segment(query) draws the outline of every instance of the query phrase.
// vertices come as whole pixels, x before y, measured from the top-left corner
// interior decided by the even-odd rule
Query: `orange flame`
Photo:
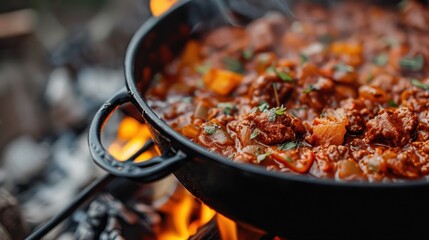
[[[177,0],[151,0],[150,3],[150,8],[153,15],[154,16],[159,16],[163,14],[165,12],[177,2]]]
[[[216,213],[210,208],[193,198],[191,194],[182,187],[174,193],[174,194],[164,205],[160,207],[160,211],[165,212],[165,220],[157,234],[156,239],[164,240],[180,240],[187,239],[191,236],[196,233],[199,228],[207,223],[213,218]],[[117,135],[116,140],[109,146],[109,153],[118,160],[126,160],[142,147],[146,141],[150,138],[150,133],[147,126],[130,117],[125,117],[118,126]],[[144,153],[137,158],[135,162],[144,161],[156,155],[156,151],[152,150]]]
[[[118,128],[117,138],[110,146],[108,150],[110,154],[114,157],[119,160],[126,160],[141,148],[144,144],[150,137],[150,132],[147,126],[130,117],[125,117],[121,122]],[[140,162],[148,159],[156,155],[156,151],[150,150],[152,151],[147,151],[140,155],[134,162]]]
[[[235,222],[223,216],[224,215],[217,214],[217,221],[219,228],[220,233],[222,240],[236,240],[238,239],[237,234],[237,227]]]
[[[183,188],[178,192],[176,192],[166,204],[161,207],[161,211],[166,213],[166,219],[165,223],[157,237],[160,240],[180,240],[187,239],[196,233],[199,228],[209,222],[214,217],[215,213],[213,210],[196,200],[189,192]]]

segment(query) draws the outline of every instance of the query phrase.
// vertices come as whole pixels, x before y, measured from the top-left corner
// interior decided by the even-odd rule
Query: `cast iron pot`
[[[126,55],[125,70],[127,87],[118,93],[103,105],[96,115],[90,129],[89,141],[91,153],[96,163],[102,168],[113,175],[143,182],[153,181],[173,173],[194,196],[218,212],[240,223],[277,235],[284,236],[291,239],[312,238],[414,238],[425,238],[428,225],[425,218],[429,215],[429,185],[425,179],[400,183],[379,183],[339,182],[334,180],[316,179],[310,176],[267,171],[257,166],[235,163],[228,159],[208,151],[204,148],[192,142],[173,130],[155,114],[145,101],[144,94],[150,84],[154,74],[179,53],[187,40],[202,29],[209,29],[223,23],[217,20],[221,15],[215,6],[215,1],[183,1],[161,17],[148,20],[136,33],[129,45]],[[150,128],[155,142],[163,154],[138,165],[131,161],[121,162],[114,159],[102,146],[100,136],[102,129],[110,114],[121,105],[128,102],[132,103],[139,111]]]

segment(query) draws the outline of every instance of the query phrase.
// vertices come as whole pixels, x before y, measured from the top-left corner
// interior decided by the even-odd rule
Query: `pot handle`
[[[153,144],[152,139],[145,143],[141,150],[140,150],[127,160],[123,161],[120,161],[111,156],[101,143],[101,132],[105,124],[108,120],[111,114],[121,105],[130,102],[136,105],[135,101],[125,88],[123,88],[110,99],[104,103],[95,115],[89,129],[89,135],[88,137],[90,152],[93,159],[98,166],[115,176],[129,178],[145,182],[150,182],[162,178],[171,173],[187,158],[186,154],[181,151],[177,151],[172,150],[160,156],[157,156],[143,162],[137,163],[133,163],[133,160],[142,153],[150,148]]]

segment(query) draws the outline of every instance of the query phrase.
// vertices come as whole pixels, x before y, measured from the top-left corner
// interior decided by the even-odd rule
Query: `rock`
[[[78,75],[77,84],[79,90],[83,96],[94,101],[103,102],[109,98],[118,90],[125,85],[123,71],[118,69],[96,68],[85,68],[80,71]]]
[[[51,74],[48,81],[45,93],[45,98],[48,103],[52,109],[51,116],[52,120],[58,129],[64,129],[72,127],[81,124],[86,121],[87,114],[83,100],[77,94],[73,83],[70,74],[67,69],[63,68],[56,68]]]
[[[77,137],[71,133],[69,134],[62,134],[60,138],[52,145],[52,163],[44,175],[46,180],[32,186],[31,193],[27,193],[26,201],[22,205],[23,209],[23,213],[28,221],[35,225],[38,225],[60,211],[72,201],[78,192],[92,180],[98,172],[95,169],[95,165],[91,159],[87,145],[87,133],[84,133]]]
[[[16,139],[9,144],[6,148],[3,157],[3,168],[8,177],[8,181],[12,181],[16,184],[23,184],[27,183],[40,173],[44,169],[48,162],[49,154],[49,149],[47,144],[37,142],[33,139],[27,136],[23,136]]]

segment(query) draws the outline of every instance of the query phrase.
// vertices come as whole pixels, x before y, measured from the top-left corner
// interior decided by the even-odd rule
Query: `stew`
[[[388,8],[368,3],[351,1],[337,4],[330,8],[316,4],[298,3],[293,8],[293,18],[276,13],[269,13],[244,27],[225,26],[214,29],[200,37],[188,41],[181,55],[158,73],[145,96],[151,108],[176,131],[211,151],[222,155],[236,162],[260,165],[271,171],[289,172],[297,174],[309,174],[318,178],[332,178],[345,181],[389,182],[420,178],[429,174],[429,9],[417,1],[402,1],[397,7]]]

